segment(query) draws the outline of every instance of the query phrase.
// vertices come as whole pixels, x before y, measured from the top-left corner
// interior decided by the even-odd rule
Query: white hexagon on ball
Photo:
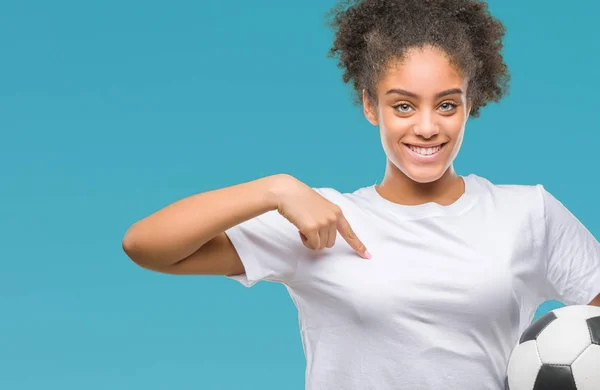
[[[574,317],[561,316],[547,326],[537,338],[538,353],[542,363],[549,364],[570,365],[585,349],[591,345],[591,340],[588,328],[585,320],[580,318]]]

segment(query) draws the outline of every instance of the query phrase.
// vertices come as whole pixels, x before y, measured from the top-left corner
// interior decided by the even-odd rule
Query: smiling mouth
[[[408,144],[404,144],[408,149],[417,154],[421,156],[427,157],[435,155],[441,151],[447,143],[448,142],[440,144],[430,147],[420,147]]]

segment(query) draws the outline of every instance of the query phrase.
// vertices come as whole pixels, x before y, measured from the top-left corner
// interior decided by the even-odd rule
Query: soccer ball
[[[509,360],[505,384],[507,390],[600,390],[600,307],[581,305],[571,305],[552,310],[534,321],[523,333],[518,344],[513,350]]]

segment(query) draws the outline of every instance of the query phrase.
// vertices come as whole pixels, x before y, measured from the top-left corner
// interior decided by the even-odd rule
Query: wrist
[[[264,189],[265,190],[264,195],[267,206],[269,210],[279,210],[283,199],[285,197],[286,189],[288,189],[293,181],[298,180],[292,176],[288,174],[276,174],[274,175],[263,178],[265,186]]]

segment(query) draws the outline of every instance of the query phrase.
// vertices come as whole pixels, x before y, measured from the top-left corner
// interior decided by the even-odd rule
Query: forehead
[[[419,49],[411,49],[405,53],[402,61],[397,61],[390,64],[378,82],[378,88],[380,93],[384,93],[388,90],[394,88],[401,88],[422,95],[429,95],[433,96],[442,90],[453,88],[464,88],[466,81],[456,67],[450,61],[446,54],[440,50],[432,48],[421,48]]]

